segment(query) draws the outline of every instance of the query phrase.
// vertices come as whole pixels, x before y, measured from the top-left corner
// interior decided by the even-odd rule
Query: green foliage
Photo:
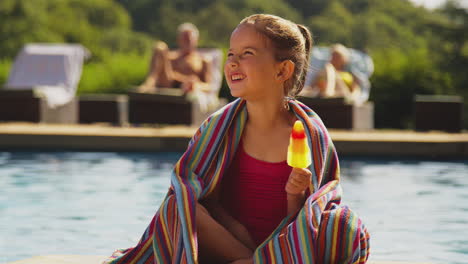
[[[26,1],[17,0],[4,0],[0,2],[0,16],[2,19],[2,23],[0,23],[0,58],[12,58],[25,43],[45,40],[56,41],[61,41],[63,40],[59,34],[57,34],[46,27],[47,18],[44,1],[38,1],[34,4],[31,4]],[[43,12],[37,11],[41,9],[44,10]]]
[[[314,33],[316,42],[321,45],[335,43],[341,43],[350,47],[370,51],[397,47],[402,49],[423,47],[427,41],[421,33],[424,33],[430,29],[424,27],[425,31],[419,28],[428,19],[433,17],[427,10],[414,7],[407,1],[381,1],[359,0],[350,1],[340,0],[330,0],[319,15],[309,17],[307,21],[311,29]]]
[[[148,71],[149,55],[144,56],[137,54],[115,54],[104,61],[98,62],[92,62],[85,65],[78,89],[78,94],[101,93],[125,93],[129,91],[129,89],[142,83]]]
[[[440,34],[443,40],[438,43],[442,43],[443,47],[440,51],[439,59],[441,66],[440,68],[445,70],[449,73],[453,80],[456,93],[464,97],[464,127],[468,129],[468,76],[467,72],[468,66],[468,10],[459,6],[457,1],[448,1],[446,5],[438,12],[446,19],[445,23],[434,26],[434,31]]]
[[[200,45],[206,47],[224,47],[228,44],[228,40],[232,31],[242,18],[255,13],[266,13],[275,14],[301,23],[302,18],[297,11],[282,0],[186,0],[136,0],[132,1],[126,0],[116,0],[128,9],[134,21],[134,29],[140,31],[145,32],[157,39],[165,40],[170,47],[176,47],[176,37],[178,25],[184,22],[191,22],[198,26],[201,33],[201,40]]]
[[[465,128],[468,128],[468,73],[468,10],[459,6],[460,1],[451,0],[439,10],[431,11],[415,6],[408,0],[389,1],[361,0],[34,0],[0,0],[0,82],[5,82],[12,60],[24,44],[31,42],[62,42],[81,43],[91,51],[93,58],[85,66],[78,93],[107,92],[125,92],[130,86],[140,84],[147,73],[149,56],[154,39],[164,40],[171,48],[176,46],[177,26],[184,22],[191,22],[198,26],[200,31],[200,47],[219,47],[225,51],[228,46],[230,34],[243,17],[256,13],[268,13],[278,15],[306,25],[313,33],[315,45],[326,45],[338,43],[368,52],[374,58],[375,72],[372,78],[371,100],[375,103],[376,127],[408,128],[412,126],[412,107],[414,94],[457,94],[465,97]],[[228,88],[224,82],[221,92],[222,96],[229,97]]]
[[[320,15],[326,7],[330,4],[331,0],[287,0],[285,1],[299,12],[301,13],[302,17],[307,18],[311,16],[313,16]]]
[[[313,32],[314,38],[314,43],[320,43],[321,45],[333,43],[342,43],[346,45],[351,45],[351,40],[352,34],[348,33],[352,31],[353,21],[353,16],[340,2],[336,1],[332,1],[324,10],[320,16],[315,16],[309,19],[308,24]]]
[[[371,98],[375,104],[376,127],[410,128],[412,124],[413,100],[415,94],[456,94],[463,95],[468,106],[468,90],[465,86],[468,81],[468,76],[466,72],[468,65],[465,49],[468,45],[468,11],[451,2],[437,12],[431,12],[423,8],[415,7],[409,1],[331,0],[321,6],[322,11],[307,18],[308,24],[313,32],[316,45],[326,45],[339,42],[351,47],[365,51],[371,54],[374,60],[376,70],[371,80],[372,85]],[[465,127],[468,128],[468,118],[465,118]],[[468,116],[468,110],[465,110],[465,116]]]
[[[111,56],[115,53],[137,53],[143,55],[151,51],[152,50],[153,40],[146,35],[141,33],[124,30],[116,29],[102,32],[99,41],[96,41],[96,50],[99,50],[97,58],[101,59],[106,60],[107,57]]]
[[[125,9],[111,0],[38,0],[34,1],[20,0],[1,0],[0,5],[0,16],[5,23],[0,23],[0,34],[2,40],[0,44],[0,58],[13,58],[24,44],[31,42],[59,42],[80,43],[89,49],[93,55],[93,60],[99,60],[115,52],[127,52],[135,49],[141,52],[149,48],[151,44],[150,38],[142,34],[138,34],[131,31],[131,20]]]
[[[230,33],[236,26],[239,22],[239,17],[229,8],[220,2],[216,2],[202,10],[201,10],[197,19],[197,25],[212,25],[209,27],[204,27],[200,28],[200,45],[207,47],[226,47],[226,44],[229,43]],[[213,17],[217,16],[223,17],[223,23],[212,23]],[[218,36],[215,39],[214,36]]]
[[[0,60],[0,89],[2,89],[2,88],[7,81],[8,76],[11,66],[11,61],[9,60]]]
[[[450,76],[437,70],[436,65],[432,62],[430,52],[426,49],[416,49],[408,51],[405,53],[397,49],[387,49],[383,51],[372,53],[375,63],[375,71],[371,79],[372,87],[371,99],[374,103],[375,109],[375,123],[376,127],[387,128],[410,128],[412,125],[413,103],[414,95],[419,94],[453,94],[454,90],[452,85]]]

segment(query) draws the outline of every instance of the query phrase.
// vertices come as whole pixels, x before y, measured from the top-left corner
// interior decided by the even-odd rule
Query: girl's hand
[[[295,195],[304,194],[306,189],[310,186],[311,182],[311,178],[312,174],[310,170],[305,168],[306,169],[298,168],[293,168],[290,175],[285,187],[285,190],[288,195]]]

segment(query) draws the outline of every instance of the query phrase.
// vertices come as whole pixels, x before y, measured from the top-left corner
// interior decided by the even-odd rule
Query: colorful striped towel
[[[310,194],[303,207],[297,214],[286,217],[265,241],[254,251],[254,263],[365,263],[369,254],[369,234],[358,216],[347,207],[340,205],[341,193],[338,158],[335,149],[326,129],[318,116],[310,108],[295,100],[290,100],[289,104],[296,117],[304,123],[313,161],[309,168],[313,174]],[[203,123],[190,142],[187,150],[175,166],[171,180],[171,187],[165,199],[136,247],[129,249],[116,251],[113,256],[104,262],[113,264],[130,263],[198,263],[197,241],[195,217],[195,203],[213,191],[220,182],[234,155],[247,119],[247,113],[244,100],[238,99],[216,112]]]

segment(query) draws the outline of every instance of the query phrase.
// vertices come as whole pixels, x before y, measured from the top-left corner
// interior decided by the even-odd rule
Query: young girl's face
[[[273,48],[271,46],[270,40],[255,30],[254,26],[246,25],[241,25],[233,31],[230,41],[230,48],[228,52],[228,57],[224,69],[225,76],[231,92],[232,96],[237,97],[241,97],[248,100],[254,100],[260,98],[267,98],[272,96],[276,93],[273,91],[282,91],[282,89],[273,87],[279,85],[275,80],[278,62],[274,58]]]

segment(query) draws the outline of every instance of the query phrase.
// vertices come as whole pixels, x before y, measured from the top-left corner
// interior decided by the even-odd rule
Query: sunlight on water
[[[110,255],[115,248],[134,246],[159,206],[169,186],[171,169],[180,154],[60,152],[0,152],[0,253],[0,263],[27,258],[35,255],[58,254]],[[341,159],[344,195],[343,200],[362,217],[371,234],[371,260],[410,261],[441,263],[462,263],[468,256],[468,163],[457,162],[407,161],[352,159]]]

